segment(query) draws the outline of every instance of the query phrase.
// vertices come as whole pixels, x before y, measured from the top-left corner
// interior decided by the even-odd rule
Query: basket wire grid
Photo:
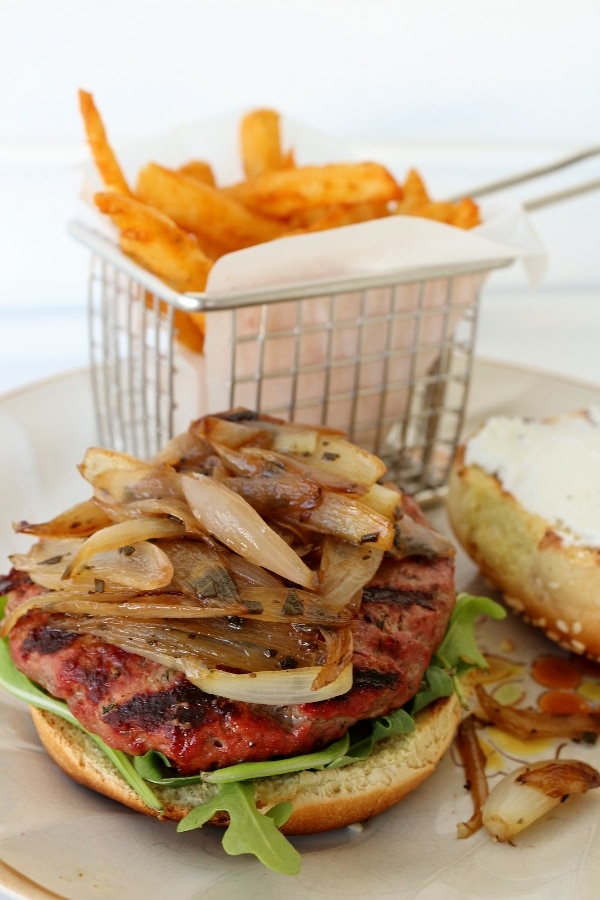
[[[463,426],[471,374],[481,287],[488,272],[514,261],[505,257],[473,265],[451,266],[444,271],[428,269],[395,278],[393,274],[340,280],[326,287],[312,283],[233,296],[223,306],[208,295],[178,295],[120,253],[110,240],[77,221],[69,229],[92,253],[89,287],[89,328],[91,373],[99,443],[142,456],[151,457],[174,433],[177,412],[183,398],[176,376],[182,360],[175,327],[175,309],[203,311],[225,328],[229,343],[223,359],[215,358],[225,389],[221,409],[197,407],[193,412],[197,416],[242,406],[289,420],[330,426],[346,432],[351,440],[383,457],[391,477],[420,500],[434,499],[444,491],[450,466]],[[600,146],[590,147],[541,167],[465,191],[450,200],[464,196],[481,197],[565,168],[600,153]],[[600,180],[594,179],[560,191],[546,194],[522,204],[526,211],[536,210],[599,188]],[[209,381],[212,367],[207,363],[201,377]],[[404,330],[409,340],[399,342],[396,335]],[[430,304],[431,287],[437,299]],[[276,316],[283,307],[288,316]],[[413,300],[406,306],[407,291]],[[317,346],[317,355],[306,350]],[[338,340],[345,333],[351,341]],[[243,313],[254,310],[249,320]]]
[[[466,272],[372,286],[370,281],[346,283],[328,291],[313,289],[313,296],[253,299],[216,309],[204,307],[209,341],[211,317],[219,317],[218,330],[229,329],[230,353],[223,379],[225,403],[221,409],[196,409],[195,416],[243,407],[289,420],[338,428],[356,443],[380,455],[387,464],[389,476],[422,501],[435,498],[444,490],[450,464],[462,429],[471,373],[480,291],[488,268],[466,274],[471,281],[467,292],[459,289]],[[177,372],[183,361],[176,334],[174,294],[129,263],[92,251],[88,298],[91,377],[99,444],[148,458],[155,454],[174,433],[177,412],[182,399],[177,392]],[[411,307],[407,310],[398,298],[411,291]],[[397,334],[408,336],[398,347]],[[434,305],[429,302],[432,290],[437,298]],[[189,305],[189,297],[178,295]]]

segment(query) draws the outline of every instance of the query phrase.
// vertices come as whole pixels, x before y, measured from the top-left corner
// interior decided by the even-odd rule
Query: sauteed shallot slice
[[[583,761],[577,760],[556,759],[533,763],[522,766],[505,776],[492,789],[483,806],[482,817],[484,826],[495,841],[508,841],[575,793],[583,793],[600,786],[600,772]]]
[[[243,557],[307,588],[313,588],[317,585],[315,575],[288,544],[273,530],[243,498],[217,480],[198,473],[181,477],[182,489],[195,516],[206,530]]]

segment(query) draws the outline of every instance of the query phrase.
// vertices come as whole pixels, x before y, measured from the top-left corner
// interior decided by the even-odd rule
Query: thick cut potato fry
[[[314,232],[354,224],[384,217],[390,214],[388,202],[365,202],[349,205],[334,205],[324,208],[300,210],[287,221],[291,232]]]
[[[455,226],[467,229],[481,224],[481,217],[479,208],[476,202],[472,198],[466,197],[456,203],[452,222]]]
[[[227,188],[227,194],[252,209],[261,211],[264,215],[287,219],[300,209],[342,204],[348,205],[365,202],[384,202],[402,199],[403,191],[386,168],[377,163],[343,163],[320,166],[295,167],[266,172]]]
[[[104,125],[90,93],[80,90],[79,95],[80,110],[83,118],[86,132],[93,158],[106,189],[127,196],[131,195],[131,191],[117,159],[108,141]]]
[[[120,231],[120,246],[124,253],[132,258],[149,271],[156,275],[179,292],[200,292],[204,290],[212,262],[202,251],[192,235],[187,234],[163,213],[133,198],[110,193],[97,193],[93,198],[99,210],[109,216]]]
[[[416,169],[413,168],[409,170],[403,186],[404,192],[404,201],[415,201],[422,204],[430,202],[430,197],[422,177]]]
[[[401,202],[396,206],[396,214],[415,216],[439,221],[465,229],[471,228],[481,223],[478,205],[470,198],[465,198],[457,203],[436,201],[432,200],[421,176],[416,169],[410,169],[403,186],[404,196]]]
[[[471,228],[481,222],[479,207],[470,197],[455,203],[434,202],[417,168],[409,169],[404,184],[398,183],[385,167],[375,162],[347,162],[316,166],[297,166],[293,148],[282,150],[279,112],[271,109],[257,108],[241,118],[239,129],[239,147],[245,181],[225,187],[218,184],[210,161],[195,157],[173,169],[149,162],[138,173],[135,193],[130,187],[107,137],[105,127],[90,92],[79,90],[79,104],[92,155],[105,189],[94,197],[97,208],[111,218],[119,231],[120,250],[180,293],[204,292],[212,263],[225,254],[288,235],[322,231],[388,216],[396,213],[434,219],[461,228]],[[206,321],[204,314],[173,309],[174,328],[178,342],[198,354],[203,351]],[[141,297],[148,307],[164,313],[168,311],[166,302],[147,292]]]
[[[283,234],[284,228],[280,223],[271,221],[256,214],[219,190],[183,174],[151,162],[141,169],[138,176],[136,194],[140,200],[160,210],[185,230],[204,237],[227,252],[237,250],[273,239]]]
[[[185,164],[181,165],[177,170],[181,173],[204,183],[216,186],[216,179],[212,168],[210,164],[203,160],[191,160]]]
[[[276,111],[269,109],[258,109],[249,113],[242,118],[239,131],[242,165],[246,178],[250,178],[268,171],[279,169],[285,167],[285,161],[281,146],[280,129],[280,116]]]

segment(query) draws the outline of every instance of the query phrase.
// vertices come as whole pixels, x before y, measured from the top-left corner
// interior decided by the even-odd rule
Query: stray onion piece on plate
[[[596,713],[547,713],[531,709],[517,709],[499,704],[488,695],[482,685],[478,684],[476,688],[477,699],[481,708],[483,719],[494,724],[498,728],[522,740],[537,738],[545,738],[562,737],[568,739],[585,739],[586,737],[600,734],[600,716]]]
[[[486,760],[477,737],[476,728],[476,717],[472,714],[462,720],[457,731],[456,740],[458,750],[464,766],[466,782],[473,801],[473,813],[468,822],[462,822],[457,825],[457,834],[460,839],[469,837],[482,827],[482,810],[489,793],[488,784],[485,772]]]
[[[457,824],[458,838],[465,838],[475,834],[483,825],[495,841],[509,841],[517,834],[574,793],[583,793],[600,785],[600,773],[590,765],[577,760],[548,760],[525,765],[508,774],[489,791],[485,771],[486,760],[477,736],[477,728],[487,723],[524,741],[536,738],[556,738],[581,739],[598,733],[600,717],[592,713],[558,714],[546,713],[531,709],[517,709],[499,704],[488,695],[480,683],[474,689],[481,709],[462,720],[456,736],[457,748],[464,766],[466,783],[473,801],[473,813],[469,821]]]
[[[600,786],[600,772],[582,761],[557,759],[523,766],[508,774],[493,788],[483,806],[482,813],[483,825],[495,841],[509,841],[516,835],[565,800],[572,794],[583,793]]]

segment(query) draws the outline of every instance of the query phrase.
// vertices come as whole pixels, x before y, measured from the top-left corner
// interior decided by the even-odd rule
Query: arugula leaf
[[[451,696],[455,689],[453,678],[449,672],[444,668],[434,665],[429,665],[422,683],[410,706],[411,713],[415,714],[439,698]]]
[[[457,596],[455,605],[444,638],[433,659],[433,663],[445,671],[452,680],[454,690],[464,707],[468,708],[460,686],[460,680],[465,673],[473,668],[487,669],[488,665],[477,644],[475,633],[475,621],[481,616],[487,616],[498,621],[506,617],[506,610],[496,602],[487,597],[462,593]]]
[[[487,597],[461,593],[457,597],[455,606],[445,635],[434,659],[441,667],[453,671],[459,678],[472,667],[488,669],[487,662],[478,647],[474,627],[477,617],[484,616],[497,620],[505,618],[506,612],[501,605]]]
[[[213,783],[219,783],[235,781],[244,781],[259,777],[264,777],[287,774],[308,769],[316,770],[326,768],[347,752],[350,742],[349,734],[320,751],[291,757],[260,762],[251,762],[234,765],[204,774],[203,780]]]
[[[203,779],[201,774],[188,776],[174,775],[165,775],[165,770],[172,769],[172,766],[168,758],[158,751],[151,750],[140,756],[133,757],[133,764],[136,771],[145,781],[158,785],[180,787],[201,782]]]
[[[279,873],[293,875],[300,871],[301,861],[300,855],[279,829],[287,820],[292,810],[291,803],[280,803],[265,814],[257,809],[254,800],[254,788],[251,782],[242,781],[221,783],[217,796],[196,807],[179,822],[177,830],[183,832],[200,827],[204,824],[215,814],[223,811],[228,813],[230,822],[223,836],[223,847],[228,854],[233,855],[248,853],[254,854],[265,866]]]
[[[401,708],[371,721],[371,733],[352,741],[347,753],[332,762],[327,768],[338,768],[368,758],[372,753],[376,743],[385,738],[397,735],[414,733],[416,726],[412,717],[405,709]]]

